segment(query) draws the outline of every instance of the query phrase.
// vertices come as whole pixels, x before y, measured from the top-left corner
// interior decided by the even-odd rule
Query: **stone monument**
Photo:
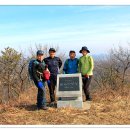
[[[57,106],[58,108],[65,107],[79,108],[82,109],[83,107],[82,91],[82,78],[80,73],[76,73],[78,74],[58,74],[57,79],[57,87],[56,96],[58,97]]]

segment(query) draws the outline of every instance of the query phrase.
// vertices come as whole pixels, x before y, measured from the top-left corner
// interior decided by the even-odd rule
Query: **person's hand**
[[[44,82],[40,81],[38,83],[38,88],[42,88],[41,89],[43,88],[43,83]]]
[[[86,74],[85,77],[88,78],[89,78],[89,75]]]

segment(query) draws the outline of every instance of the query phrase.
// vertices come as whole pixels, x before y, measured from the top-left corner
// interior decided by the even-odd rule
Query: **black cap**
[[[40,50],[38,50],[37,53],[37,55],[44,55],[44,51]]]
[[[55,52],[57,51],[53,48],[51,48],[50,47],[49,52],[51,51]]]
[[[69,54],[70,53],[77,53],[73,50],[70,50]]]
[[[86,46],[85,46],[83,47],[82,48],[79,52],[82,53],[83,50],[86,50],[89,54],[90,52]]]

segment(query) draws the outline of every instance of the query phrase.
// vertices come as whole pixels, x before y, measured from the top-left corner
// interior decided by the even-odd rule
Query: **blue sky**
[[[130,6],[0,6],[0,50],[8,46],[12,47],[16,49],[22,48],[24,50],[28,48],[29,46],[33,46],[37,43],[48,44],[59,45],[61,50],[66,52],[72,49],[78,53],[82,46],[87,46],[92,54],[106,53],[110,48],[118,46],[119,44],[123,46],[127,46],[127,43],[130,42]]]

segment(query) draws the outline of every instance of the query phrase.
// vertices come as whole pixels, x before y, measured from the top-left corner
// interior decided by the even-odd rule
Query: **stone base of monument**
[[[91,107],[91,101],[89,101],[83,102],[81,97],[77,98],[71,97],[73,98],[66,97],[68,98],[61,98],[61,100],[58,100],[57,103],[57,108],[63,108],[67,107],[72,108],[76,108],[85,110],[89,110]]]
[[[61,99],[57,101],[57,108],[67,107],[74,108],[83,109],[83,104],[82,97],[62,97]]]

